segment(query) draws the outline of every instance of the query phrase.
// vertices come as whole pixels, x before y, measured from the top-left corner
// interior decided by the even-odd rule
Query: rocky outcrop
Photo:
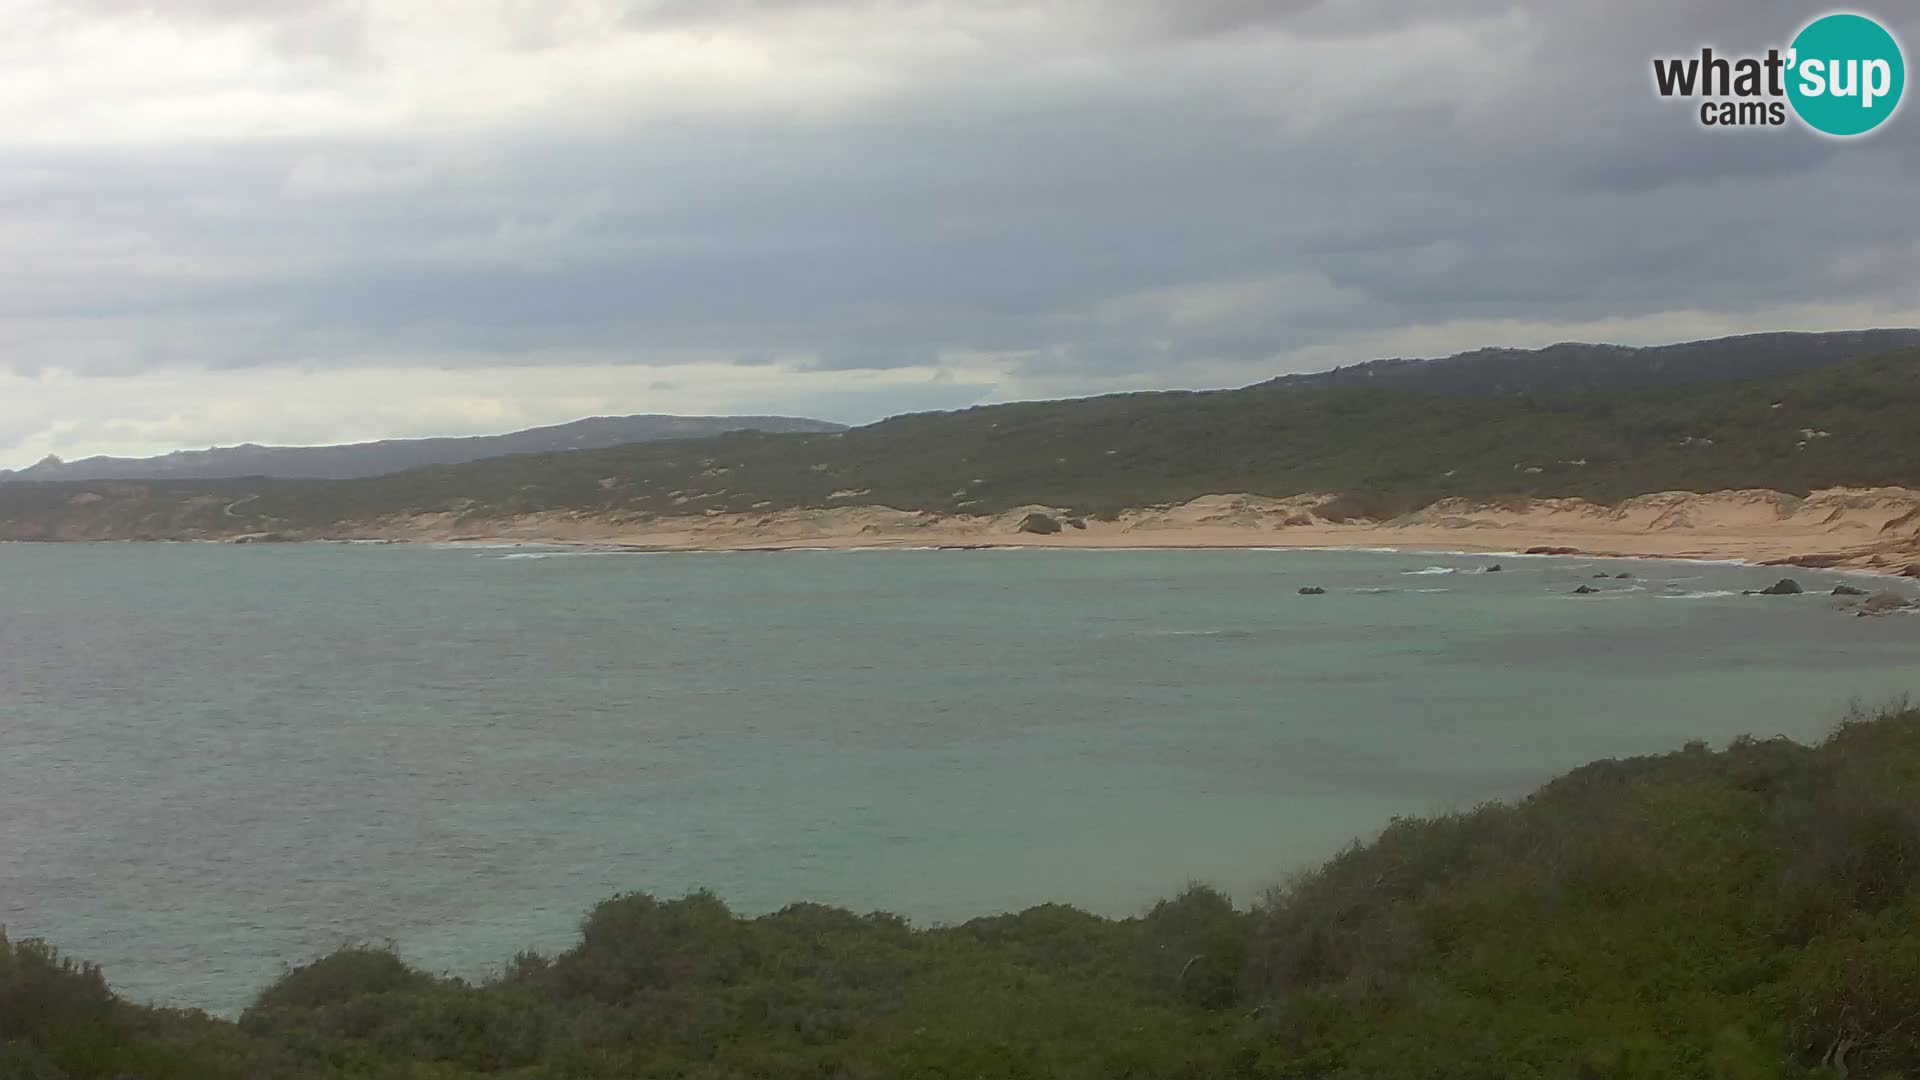
[[[1572,593],[1576,595],[1585,595],[1598,594],[1601,590],[1588,585],[1583,584],[1573,589]]]
[[[1016,527],[1016,532],[1039,535],[1049,535],[1061,532],[1062,527],[1059,521],[1053,517],[1044,513],[1032,512],[1023,517]]]
[[[1851,556],[1845,553],[1824,553],[1822,554],[1797,554],[1778,559],[1766,560],[1762,565],[1793,566],[1814,569],[1830,568],[1847,561]]]
[[[1769,596],[1796,595],[1804,593],[1804,589],[1796,580],[1789,578],[1782,578],[1772,585],[1760,590],[1747,590],[1747,595],[1765,595]]]
[[[1859,597],[1868,595],[1867,590],[1843,583],[1835,586],[1830,595]]]
[[[1876,594],[1861,604],[1860,612],[1864,615],[1877,615],[1920,608],[1920,604],[1904,596],[1889,591]]]
[[[1325,588],[1317,586],[1304,586],[1298,589],[1299,595],[1324,595],[1326,592]]]

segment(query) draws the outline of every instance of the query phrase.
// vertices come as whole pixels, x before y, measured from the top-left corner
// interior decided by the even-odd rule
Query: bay
[[[352,941],[393,941],[411,963],[476,976],[523,948],[564,949],[588,906],[618,891],[712,889],[742,913],[808,899],[942,923],[1054,900],[1123,916],[1198,880],[1245,901],[1402,815],[1518,795],[1555,773],[1595,758],[1671,750],[1690,738],[1817,737],[1856,699],[1873,704],[1920,687],[1920,618],[1853,619],[1824,596],[1742,597],[1781,576],[1776,570],[1704,563],[1323,551],[865,551],[675,554],[426,546],[0,545],[0,924],[99,963],[128,997],[234,1013],[283,967]],[[1794,570],[1811,591],[1859,577]]]

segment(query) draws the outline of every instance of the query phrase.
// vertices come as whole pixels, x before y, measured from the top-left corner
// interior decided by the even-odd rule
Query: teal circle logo
[[[1800,31],[1790,46],[1787,94],[1794,110],[1805,123],[1821,133],[1844,138],[1870,132],[1892,116],[1901,100],[1905,80],[1904,57],[1893,35],[1873,19],[1850,13],[1835,13],[1816,19]]]

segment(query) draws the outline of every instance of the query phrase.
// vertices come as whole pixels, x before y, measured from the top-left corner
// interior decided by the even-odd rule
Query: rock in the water
[[[1774,584],[1764,589],[1757,591],[1756,595],[1768,595],[1772,596],[1801,594],[1805,591],[1798,582],[1790,578],[1782,578]]]
[[[1864,596],[1868,595],[1866,590],[1850,585],[1842,583],[1835,586],[1831,592],[1832,596]]]
[[[1596,594],[1602,591],[1587,585],[1583,584],[1572,590],[1573,594],[1580,595]]]
[[[1592,575],[1594,579],[1607,579],[1613,576],[1605,572],[1600,572]]]
[[[1613,575],[1615,579],[1624,580],[1630,580],[1634,576],[1630,573],[1623,572]]]
[[[1502,564],[1496,563],[1486,567],[1484,572],[1489,573],[1502,572]]]
[[[1047,514],[1035,512],[1026,515],[1017,526],[1017,532],[1043,535],[1047,535],[1059,533],[1062,527],[1059,521]]]
[[[1882,615],[1892,612],[1906,610],[1920,606],[1903,595],[1889,591],[1883,591],[1873,595],[1859,605],[1858,610],[1859,615]]]
[[[1303,586],[1297,591],[1301,595],[1324,595],[1326,591],[1323,587],[1315,586]]]

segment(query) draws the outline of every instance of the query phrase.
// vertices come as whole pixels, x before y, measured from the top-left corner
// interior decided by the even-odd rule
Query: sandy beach
[[[1236,494],[1207,495],[1182,504],[1126,511],[1109,520],[1075,517],[1061,507],[1029,506],[990,516],[948,515],[873,505],[690,517],[624,517],[608,514],[547,513],[479,523],[436,514],[381,520],[329,538],[398,541],[621,545],[657,550],[768,550],[859,547],[1296,548],[1391,548],[1519,553],[1547,547],[1594,555],[1715,559],[1871,570],[1920,576],[1920,492],[1904,488],[1838,489],[1816,491],[1804,498],[1767,490],[1655,493],[1607,506],[1576,499],[1541,499],[1502,505],[1447,499],[1419,511],[1386,521],[1331,521],[1317,513],[1333,496],[1305,495],[1283,498]]]

